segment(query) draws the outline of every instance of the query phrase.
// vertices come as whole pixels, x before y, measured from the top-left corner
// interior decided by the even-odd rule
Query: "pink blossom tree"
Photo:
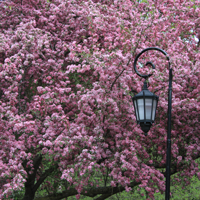
[[[136,54],[145,48],[152,46],[156,46],[163,49],[169,54],[173,68],[172,143],[171,174],[178,174],[175,181],[179,183],[183,178],[188,181],[190,177],[196,174],[200,178],[198,166],[195,160],[200,157],[200,126],[199,122],[200,110],[200,48],[199,44],[200,32],[200,9],[198,0],[185,1],[159,0],[155,1],[115,0],[9,0],[0,3],[0,142],[0,199],[15,199],[15,194],[20,190],[24,191],[21,197],[25,200],[37,199],[42,200],[52,199],[57,200],[76,195],[77,199],[82,195],[88,196],[98,200],[106,198],[123,190],[130,191],[136,186],[144,187],[150,199],[154,199],[153,194],[158,191],[165,192],[165,173],[167,125],[167,93],[168,75],[167,62],[164,57],[157,52],[148,53],[138,62],[142,63],[147,59],[155,64],[154,74],[149,80],[149,90],[159,95],[156,123],[154,124],[146,137],[137,125],[131,100],[131,90],[139,92],[143,84],[141,78],[132,72],[133,62]],[[47,193],[41,197],[35,194],[46,188]],[[138,66],[141,73],[152,69]]]

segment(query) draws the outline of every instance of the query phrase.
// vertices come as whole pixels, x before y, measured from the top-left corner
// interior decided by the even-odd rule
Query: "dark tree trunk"
[[[35,191],[33,189],[33,185],[30,183],[26,182],[25,185],[25,194],[23,198],[23,200],[33,200],[35,196]]]
[[[25,187],[25,194],[23,198],[23,200],[33,200],[35,196],[35,192],[37,191],[37,187],[35,187],[35,180],[37,171],[40,165],[42,160],[42,156],[40,155],[39,155],[34,158],[36,159],[33,159],[33,163],[34,169],[32,173],[30,173],[30,168],[28,168],[26,167],[27,161],[26,159],[23,163],[24,164],[22,164],[27,173],[28,176],[26,180]]]

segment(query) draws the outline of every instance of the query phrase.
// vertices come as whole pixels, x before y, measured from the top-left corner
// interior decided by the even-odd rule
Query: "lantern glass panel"
[[[136,116],[137,120],[139,120],[138,111],[137,106],[137,102],[136,104],[137,100],[134,100],[134,104]]]
[[[145,99],[145,106],[146,118],[147,120],[151,120],[152,105],[152,99]]]
[[[157,100],[155,98],[153,101],[153,109],[152,113],[153,111],[152,115],[152,119],[154,122],[155,118],[156,108],[157,104]]]
[[[139,113],[139,116],[140,120],[144,120],[144,100],[142,99],[137,99],[138,107],[139,111],[138,109]]]

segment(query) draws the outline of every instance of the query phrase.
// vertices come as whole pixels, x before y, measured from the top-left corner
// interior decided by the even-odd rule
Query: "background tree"
[[[141,91],[142,81],[132,70],[133,62],[136,54],[146,47],[155,46],[162,48],[170,55],[174,74],[173,78],[172,143],[172,162],[171,174],[181,172],[176,178],[177,183],[184,179],[187,185],[190,177],[196,174],[200,179],[200,174],[196,160],[200,155],[200,138],[199,131],[200,101],[199,66],[200,62],[199,41],[199,23],[200,13],[198,1],[187,1],[153,0],[143,1],[119,0],[41,0],[36,1],[20,0],[11,0],[0,3],[0,82],[1,86],[0,113],[0,138],[1,142],[0,151],[0,199],[15,199],[21,189],[20,197],[24,200],[36,199],[40,200],[53,199],[60,199],[75,195],[79,198],[80,194],[100,200],[124,190],[129,191],[138,186],[145,188],[148,196],[153,199],[153,194],[158,191],[165,192],[165,172],[167,125],[167,88],[168,78],[167,63],[162,55],[156,52],[150,52],[140,59],[140,73],[152,70],[141,66],[147,59],[153,61],[156,66],[154,74],[149,80],[149,89],[160,96],[158,105],[156,123],[151,129],[146,138],[136,123],[130,95],[132,90],[137,92]],[[38,196],[38,191],[45,191],[42,196]]]

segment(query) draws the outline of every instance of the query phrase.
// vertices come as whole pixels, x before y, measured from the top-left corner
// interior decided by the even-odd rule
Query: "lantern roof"
[[[143,87],[141,92],[140,92],[132,98],[136,99],[134,98],[141,98],[139,97],[144,98],[145,97],[146,98],[150,97],[148,98],[158,99],[159,97],[153,93],[149,91],[147,85],[147,81],[145,80]]]

